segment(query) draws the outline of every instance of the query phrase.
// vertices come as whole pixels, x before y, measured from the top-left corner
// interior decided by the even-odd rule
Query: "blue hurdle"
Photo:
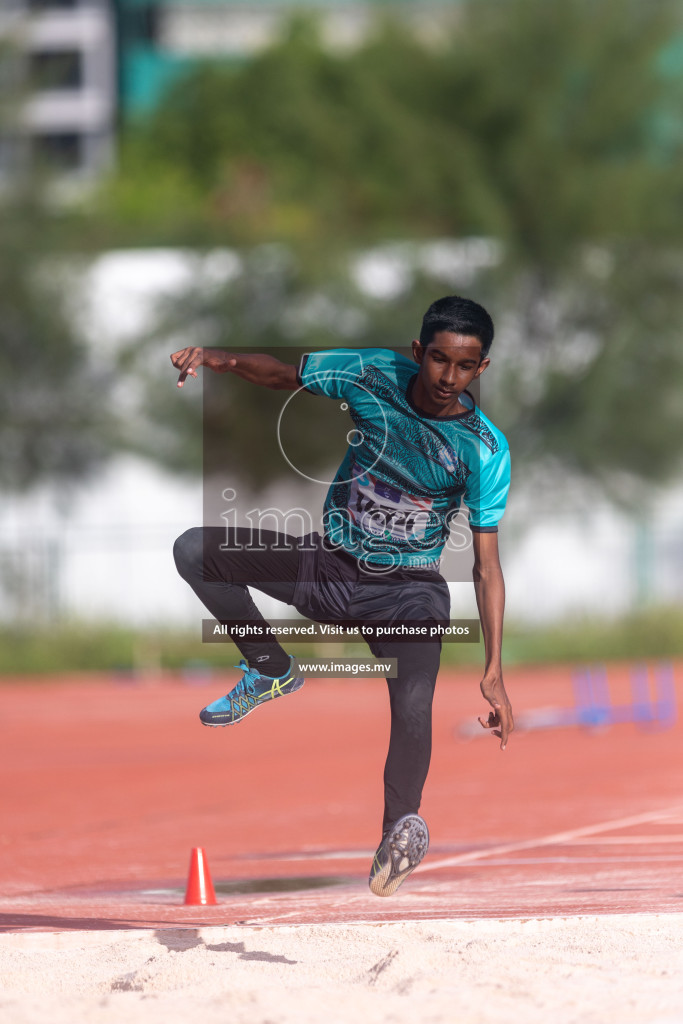
[[[530,731],[579,726],[592,730],[599,730],[617,724],[633,722],[642,732],[661,731],[672,727],[678,718],[673,663],[662,662],[653,667],[643,664],[634,665],[629,676],[631,702],[620,705],[612,703],[606,665],[600,664],[578,668],[572,675],[574,706],[567,708],[546,707],[520,712],[515,716],[516,728],[521,731]],[[477,722],[463,722],[457,732],[465,737],[487,734]]]
[[[606,666],[602,664],[583,668],[574,673],[572,680],[575,700],[574,723],[590,728],[598,728],[611,725],[632,722],[645,731],[655,731],[669,728],[676,722],[677,712],[673,664],[669,662],[661,662],[653,668],[644,664],[638,664],[631,669],[630,680],[631,703],[618,705],[612,703]]]

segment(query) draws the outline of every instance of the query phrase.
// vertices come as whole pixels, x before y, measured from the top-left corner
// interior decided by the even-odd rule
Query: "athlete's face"
[[[425,349],[415,340],[412,345],[413,356],[420,366],[413,394],[415,404],[429,414],[437,416],[449,416],[465,410],[459,403],[459,397],[490,363],[488,358],[482,359],[480,340],[475,337],[442,331],[437,333]]]

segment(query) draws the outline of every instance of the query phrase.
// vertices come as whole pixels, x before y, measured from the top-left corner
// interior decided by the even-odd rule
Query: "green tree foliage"
[[[290,309],[321,301],[346,303],[363,325],[352,336],[331,330],[324,315],[299,340],[306,344],[402,344],[415,333],[426,298],[461,288],[457,273],[446,283],[415,274],[413,291],[383,307],[352,288],[348,275],[349,253],[391,239],[486,236],[502,242],[503,261],[465,290],[489,305],[500,328],[488,408],[505,429],[518,456],[600,480],[664,479],[678,463],[678,446],[670,443],[683,429],[680,271],[681,137],[677,124],[683,74],[672,74],[672,45],[681,29],[676,4],[660,0],[463,0],[437,43],[424,43],[396,23],[383,23],[361,49],[343,55],[322,48],[311,23],[296,21],[279,44],[243,66],[204,66],[174,86],[157,112],[127,133],[120,176],[105,195],[122,222],[135,216],[139,238],[235,245],[248,255],[266,242],[284,243],[296,257],[298,279],[268,301],[272,325],[264,333],[244,314],[244,285],[229,285],[223,301],[201,314],[209,338],[243,346],[280,343],[280,324],[292,321]],[[644,384],[657,401],[657,415],[648,414]],[[142,210],[134,197],[156,195]]]
[[[45,209],[37,186],[29,184],[6,193],[0,208],[0,373],[4,382],[0,421],[0,479],[4,488],[20,491],[47,480],[64,482],[85,477],[109,457],[114,443],[113,418],[107,411],[111,378],[96,362],[96,358],[77,331],[70,294],[76,275],[61,249],[62,237],[52,213]]]
[[[143,193],[175,182],[202,201],[208,221],[233,241],[270,241],[312,237],[327,246],[336,238],[359,240],[484,233],[512,242],[523,257],[553,262],[576,241],[667,231],[672,223],[655,199],[667,174],[662,163],[653,174],[656,127],[664,115],[678,109],[671,79],[657,71],[673,30],[669,4],[606,0],[597,6],[586,0],[471,0],[458,6],[459,16],[438,47],[424,45],[394,23],[383,23],[363,48],[344,56],[322,49],[311,23],[295,21],[280,44],[241,66],[206,64],[174,85],[159,110],[129,132],[123,152],[123,177]],[[675,174],[674,160],[667,161],[669,178]]]
[[[0,421],[0,481],[6,490],[22,491],[46,482],[65,484],[86,478],[109,459],[117,444],[117,431],[109,400],[114,373],[89,346],[79,328],[76,297],[80,262],[74,251],[68,252],[63,226],[53,207],[46,204],[46,183],[27,173],[21,182],[5,176],[0,201],[0,373],[4,382]]]

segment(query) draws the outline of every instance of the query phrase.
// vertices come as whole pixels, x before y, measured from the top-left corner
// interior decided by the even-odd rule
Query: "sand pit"
[[[0,1021],[4,1024],[166,1024],[171,1021],[217,1024],[363,1024],[428,1022],[432,1024],[586,1024],[679,1024],[683,1019],[683,914],[555,918],[543,920],[473,920],[257,928],[221,927],[103,932],[19,933],[0,935]]]

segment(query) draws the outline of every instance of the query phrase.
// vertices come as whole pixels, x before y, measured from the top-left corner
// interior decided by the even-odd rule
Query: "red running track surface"
[[[593,730],[576,727],[515,733],[503,754],[490,734],[463,740],[456,728],[486,711],[475,671],[440,674],[435,704],[434,753],[422,809],[432,831],[429,856],[393,898],[381,900],[368,893],[367,874],[380,831],[383,763],[388,736],[388,706],[385,683],[377,680],[309,680],[302,692],[267,706],[234,728],[206,729],[197,720],[198,709],[230,687],[232,677],[216,678],[210,686],[192,686],[171,678],[129,686],[109,679],[5,680],[0,690],[1,797],[0,814],[0,931],[26,930],[367,921],[681,911],[683,907],[683,763],[679,728],[644,733],[631,723]],[[573,703],[569,666],[509,670],[506,681],[516,712]],[[204,846],[219,895],[217,907],[183,907],[182,900],[191,847]],[[629,665],[610,665],[609,676],[614,701],[627,701]],[[679,697],[683,672],[674,665]]]

